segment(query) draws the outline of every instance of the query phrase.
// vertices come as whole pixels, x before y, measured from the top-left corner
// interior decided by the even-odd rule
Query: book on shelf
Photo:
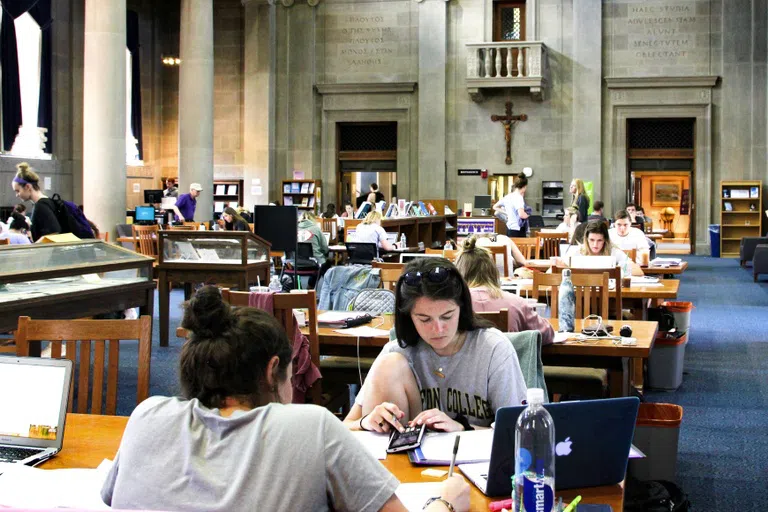
[[[290,194],[291,192],[291,187],[290,183],[285,183],[283,186],[283,192],[287,194]]]
[[[225,185],[217,184],[215,188],[215,195],[225,195],[226,193],[225,191],[226,187]]]
[[[750,198],[758,198],[759,196],[759,187],[755,187],[757,186],[753,187],[750,187]]]
[[[406,217],[411,215],[411,208],[413,203],[409,201],[406,201],[401,209],[401,214],[399,215]]]
[[[227,188],[227,195],[238,195],[237,189],[237,185],[228,185]]]
[[[310,193],[309,188],[309,183],[302,183],[301,186],[301,193],[306,194]]]
[[[437,212],[435,208],[431,203],[427,203],[427,210],[429,211],[429,215],[437,215]]]
[[[309,206],[309,198],[305,197],[303,199],[302,197],[301,204],[303,206]]]
[[[283,200],[283,204],[286,206],[292,206],[293,204],[293,198],[290,196],[284,196]]]
[[[444,215],[453,215],[455,214],[448,205],[445,205],[444,208]]]
[[[419,201],[418,204],[419,209],[421,216],[427,216],[430,214],[429,213],[425,204],[423,201]]]
[[[386,212],[385,217],[390,218],[394,217],[397,215],[397,211],[398,209],[397,204],[393,203],[391,203],[388,208]]]
[[[731,198],[736,199],[742,199],[749,198],[750,196],[750,191],[745,189],[734,189],[732,190],[731,191]]]
[[[315,205],[315,198],[313,197],[309,197],[309,201],[308,206],[310,207],[314,207]]]
[[[291,193],[300,193],[300,183],[293,182],[292,184],[291,182]]]
[[[314,193],[315,189],[315,183],[313,182],[311,183],[309,183],[309,189],[308,193]]]

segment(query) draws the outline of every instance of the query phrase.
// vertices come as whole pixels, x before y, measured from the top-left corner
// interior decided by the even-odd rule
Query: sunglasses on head
[[[446,281],[451,273],[451,269],[444,267],[440,267],[438,266],[426,272],[416,271],[410,271],[405,273],[403,277],[405,284],[412,286],[416,286],[420,284],[425,277],[429,282],[438,284]]]

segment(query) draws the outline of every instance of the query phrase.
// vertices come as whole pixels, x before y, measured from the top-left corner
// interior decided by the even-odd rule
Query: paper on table
[[[565,343],[569,337],[576,335],[574,334],[576,333],[562,332],[555,332],[555,337],[554,335],[553,343]]]
[[[94,510],[107,510],[111,509],[101,499],[100,490],[112,464],[112,461],[104,460],[97,469],[72,469],[44,470],[16,464],[3,466],[0,470],[0,505],[21,508],[57,508],[61,507]],[[15,466],[9,470],[7,466]],[[45,492],[39,491],[45,488]]]
[[[365,312],[341,311],[326,311],[318,315],[317,319],[318,323],[325,324],[340,323],[344,323],[345,320],[357,318],[366,314]]]
[[[430,498],[436,496],[440,496],[442,488],[442,482],[429,482],[425,483],[403,483],[399,485],[396,491],[396,495],[408,511],[415,512],[423,510],[424,503]]]
[[[640,450],[632,444],[631,443],[629,454],[629,459],[644,458],[647,456]]]
[[[351,432],[356,439],[361,442],[368,452],[379,460],[383,460],[387,458],[387,454],[386,450],[389,443],[389,435],[375,432],[358,431]]]
[[[359,326],[345,329],[338,329],[334,331],[339,333],[354,336],[365,337],[388,336],[390,331],[375,328],[367,326]]]
[[[490,460],[493,437],[493,429],[483,429],[463,432],[459,433],[461,440],[456,458],[456,464],[463,463]],[[455,433],[430,433],[425,436],[421,444],[421,451],[425,459],[430,460],[451,462]]]

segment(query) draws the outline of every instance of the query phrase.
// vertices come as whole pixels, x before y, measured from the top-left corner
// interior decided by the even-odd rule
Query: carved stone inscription
[[[327,74],[336,74],[340,76],[358,73],[400,75],[404,80],[411,69],[412,42],[411,13],[411,4],[406,1],[336,4],[325,4],[325,70]]]
[[[694,74],[706,70],[709,64],[710,24],[708,4],[692,0],[675,2],[639,1],[626,3],[626,16],[618,16],[614,18],[613,34],[614,42],[613,48],[614,56],[613,62],[618,66],[635,66],[643,68],[644,74]],[[628,74],[636,75],[638,70],[627,69]]]

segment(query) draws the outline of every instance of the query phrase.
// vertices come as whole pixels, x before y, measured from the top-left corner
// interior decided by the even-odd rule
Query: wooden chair
[[[487,245],[489,246],[482,246],[491,252],[492,258],[495,264],[497,260],[497,255],[502,255],[503,265],[503,277],[509,277],[508,249],[506,245]]]
[[[425,254],[438,254],[452,262],[456,262],[455,261],[460,251],[458,250],[454,250],[434,249],[428,248],[425,250]]]
[[[90,414],[102,414],[102,400],[104,396],[104,372],[105,354],[107,350],[106,401],[106,414],[116,415],[119,360],[119,342],[126,340],[138,339],[138,364],[137,405],[149,396],[151,349],[151,316],[144,316],[135,320],[34,320],[22,315],[18,321],[18,327],[16,332],[17,356],[30,356],[30,342],[50,341],[52,358],[61,358],[62,342],[66,343],[66,358],[71,360],[78,370],[77,413],[88,413],[90,371],[91,363],[91,345],[94,345],[93,376]],[[73,412],[74,384],[73,378],[67,412]],[[76,350],[79,343],[79,358]]]
[[[0,238],[0,245],[9,245],[10,242],[8,238]]]
[[[321,232],[330,232],[330,244],[336,244],[338,237],[338,223],[336,218],[327,219],[323,217],[321,225]]]
[[[490,321],[502,332],[509,332],[508,322],[509,320],[509,311],[507,308],[503,308],[498,311],[494,311],[482,312],[476,311],[475,313],[482,318]]]
[[[534,259],[538,259],[539,251],[539,242],[537,238],[510,238],[511,241],[516,245],[523,255],[526,260]]]
[[[621,270],[618,266],[610,269],[571,269],[572,275],[589,274],[601,274],[607,271],[609,279],[614,279],[616,284],[612,300],[614,306],[612,314],[609,310],[609,315],[601,315],[605,319],[609,319],[622,320],[622,315],[623,301],[622,297],[621,276]]]
[[[134,245],[136,252],[143,255],[152,257],[157,260],[159,255],[159,227],[156,225],[144,226],[133,224],[132,227],[132,233],[134,241]]]
[[[637,251],[636,247],[631,249],[622,249],[622,250],[628,257],[632,262],[636,262],[637,255]]]
[[[393,263],[375,262],[372,262],[372,268],[376,268],[380,269],[381,286],[382,288],[394,291],[398,280],[403,271],[405,264],[401,263]]]
[[[559,245],[562,243],[568,243],[568,233],[538,233],[536,238],[538,247],[540,248],[540,254],[542,259],[548,259],[551,257],[559,255]]]

